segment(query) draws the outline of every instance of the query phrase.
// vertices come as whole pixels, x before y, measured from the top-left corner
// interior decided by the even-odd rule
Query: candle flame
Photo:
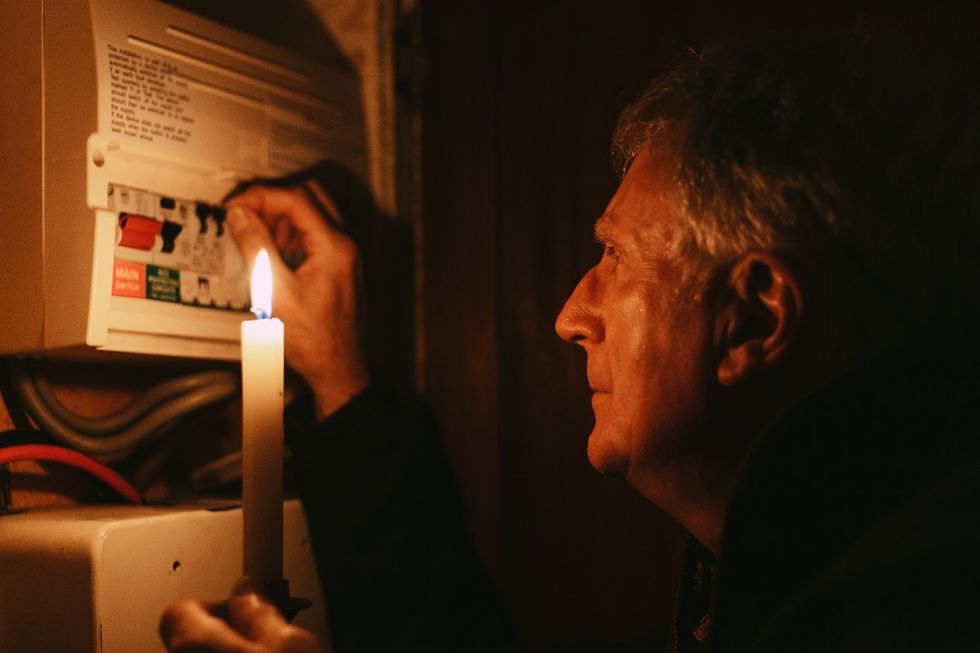
[[[272,278],[270,258],[265,248],[259,251],[254,263],[251,280],[251,288],[252,312],[260,319],[267,319],[271,317],[272,311]]]

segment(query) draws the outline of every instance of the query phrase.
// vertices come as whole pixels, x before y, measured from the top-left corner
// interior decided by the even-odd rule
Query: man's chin
[[[627,455],[608,437],[594,429],[588,438],[587,453],[589,461],[596,470],[604,474],[620,477],[625,477],[629,467],[629,460]]]

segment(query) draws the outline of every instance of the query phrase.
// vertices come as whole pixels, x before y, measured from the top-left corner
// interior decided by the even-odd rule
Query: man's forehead
[[[629,214],[624,211],[613,211],[607,210],[594,223],[593,232],[595,240],[600,243],[612,243],[621,248],[644,248],[651,235],[656,232],[657,228],[649,217],[644,214]]]
[[[594,223],[594,235],[598,242],[613,242],[622,247],[633,245],[655,258],[660,258],[670,251],[676,243],[681,212],[679,191],[673,181],[672,164],[663,154],[656,154],[648,151],[640,154],[630,168],[603,214]]]

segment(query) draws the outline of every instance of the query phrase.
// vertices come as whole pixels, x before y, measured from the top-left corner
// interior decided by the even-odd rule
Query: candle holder
[[[266,590],[266,598],[274,605],[278,608],[280,612],[287,621],[291,622],[300,611],[311,608],[312,604],[311,599],[300,597],[295,597],[290,595],[288,579],[282,578],[276,579],[267,579],[262,581],[263,586]]]

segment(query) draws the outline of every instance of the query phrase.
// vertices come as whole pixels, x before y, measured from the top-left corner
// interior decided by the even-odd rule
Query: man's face
[[[714,378],[711,351],[711,329],[706,312],[682,286],[684,266],[678,247],[678,200],[667,163],[659,156],[645,151],[637,157],[595,228],[597,241],[605,248],[600,261],[583,277],[557,318],[556,329],[561,338],[582,346],[587,352],[587,374],[596,421],[588,443],[589,460],[598,470],[624,476],[668,462],[694,444],[706,418],[705,410]]]

